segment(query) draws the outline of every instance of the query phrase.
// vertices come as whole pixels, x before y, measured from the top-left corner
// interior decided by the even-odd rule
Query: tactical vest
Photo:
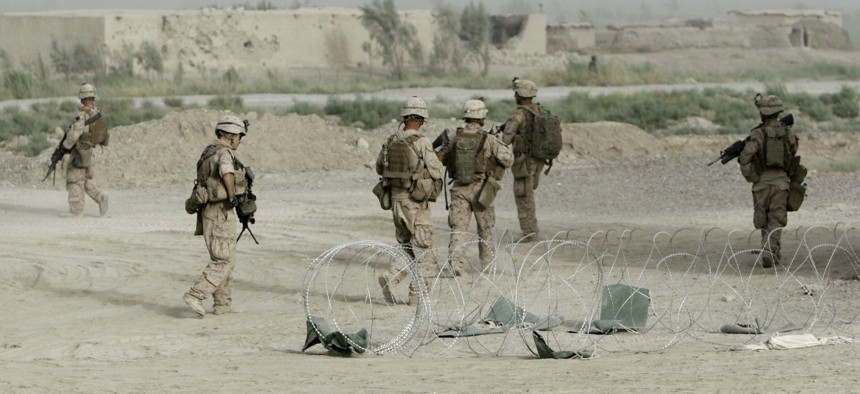
[[[386,186],[400,187],[406,189],[411,189],[414,180],[418,178],[419,162],[420,160],[412,144],[419,139],[420,135],[413,135],[401,140],[396,139],[396,135],[392,135],[386,143],[384,156],[382,177]]]
[[[780,122],[772,122],[759,128],[763,135],[763,146],[759,154],[759,160],[762,169],[786,169],[791,162],[793,155],[786,127]]]
[[[108,146],[109,134],[100,111],[91,116],[89,110],[85,110],[88,116],[84,123],[85,130],[79,137],[72,149],[72,162],[75,167],[90,167],[92,163],[93,148],[97,145]]]
[[[97,112],[85,121],[85,125],[89,126],[88,130],[81,135],[78,141],[89,145],[90,146],[100,145],[107,146],[109,142],[110,135],[101,112]]]
[[[452,156],[449,172],[458,183],[466,185],[478,181],[482,180],[487,170],[485,155],[482,154],[484,146],[487,136],[487,132],[475,133],[464,133],[462,128],[458,128],[457,133],[451,144]]]
[[[221,150],[230,148],[222,144],[211,144],[205,148],[198,161],[197,166],[197,177],[195,181],[195,185],[204,185],[207,191],[208,197],[208,202],[218,202],[227,200],[228,196],[227,190],[219,171],[217,159]],[[233,157],[235,182],[234,191],[236,196],[244,195],[247,191],[247,180],[245,176],[245,169],[241,162],[228,152]]]

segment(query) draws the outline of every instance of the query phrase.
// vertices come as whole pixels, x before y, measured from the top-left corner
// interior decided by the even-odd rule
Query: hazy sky
[[[581,11],[585,11],[599,24],[643,19],[690,18],[704,18],[725,17],[727,12],[732,10],[791,9],[828,9],[853,14],[860,11],[860,1],[856,0],[482,0],[491,13],[545,12],[555,21],[579,21]],[[230,6],[238,4],[258,4],[260,0],[89,0],[81,2],[65,0],[0,0],[0,12],[17,12],[80,9],[199,9],[206,6]],[[307,7],[354,7],[369,4],[372,0],[267,0],[278,8],[289,8],[295,5]],[[398,9],[434,9],[440,4],[463,5],[466,1],[438,0],[394,0]]]

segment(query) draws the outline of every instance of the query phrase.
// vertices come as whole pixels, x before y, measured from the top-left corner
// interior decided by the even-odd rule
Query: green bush
[[[166,97],[163,101],[166,106],[172,108],[182,108],[184,104],[183,99],[179,97]]]
[[[325,114],[323,108],[317,105],[302,101],[298,101],[293,103],[288,112],[297,114],[301,115],[305,115],[316,114],[321,116]]]
[[[214,109],[227,110],[231,111],[235,113],[241,113],[246,111],[242,98],[237,96],[216,96],[208,101],[208,107]]]
[[[399,119],[400,104],[396,102],[377,99],[373,98],[368,100],[359,95],[353,100],[345,100],[332,96],[328,100],[324,108],[326,114],[339,116],[343,125],[350,125],[356,122],[361,122],[366,129],[373,129],[387,123],[392,119]]]
[[[7,70],[3,72],[2,84],[4,89],[9,94],[16,99],[25,99],[33,96],[34,81],[32,76],[28,73],[15,70]]]

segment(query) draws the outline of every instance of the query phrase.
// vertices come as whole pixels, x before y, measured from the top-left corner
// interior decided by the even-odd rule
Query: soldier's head
[[[419,97],[414,96],[407,99],[402,105],[401,112],[402,123],[404,124],[406,129],[418,130],[429,116],[428,114],[426,102]]]
[[[83,83],[79,89],[78,96],[81,103],[86,106],[92,107],[94,103],[97,98],[94,86],[88,83]]]
[[[521,79],[515,76],[512,81],[513,86],[512,88],[515,93],[515,99],[518,104],[531,103],[532,99],[537,96],[538,89],[535,83],[529,80]]]
[[[464,103],[462,114],[462,119],[467,123],[477,123],[483,126],[488,110],[483,100],[479,99],[469,100]]]
[[[243,137],[247,134],[249,122],[241,120],[236,116],[232,114],[226,114],[220,118],[216,126],[215,131],[216,137],[230,142],[232,149],[237,149]]]
[[[764,96],[759,93],[754,97],[754,102],[759,112],[763,119],[775,117],[784,110],[783,104],[780,98],[774,95],[768,95]]]

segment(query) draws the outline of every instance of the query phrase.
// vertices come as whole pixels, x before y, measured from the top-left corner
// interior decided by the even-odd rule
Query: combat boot
[[[394,296],[392,287],[396,285],[395,281],[390,277],[388,273],[384,273],[378,277],[378,281],[382,289],[383,296],[386,302],[392,304],[397,304],[397,300]]]
[[[219,315],[233,313],[238,313],[239,311],[231,306],[227,305],[217,305],[219,306],[214,306],[213,310],[213,314],[215,315]]]
[[[108,211],[109,205],[109,198],[108,194],[104,193],[103,192],[102,196],[98,202],[100,216],[104,216]]]
[[[202,305],[202,301],[195,297],[190,294],[186,293],[183,297],[183,301],[196,313],[200,316],[205,316],[205,311]]]

